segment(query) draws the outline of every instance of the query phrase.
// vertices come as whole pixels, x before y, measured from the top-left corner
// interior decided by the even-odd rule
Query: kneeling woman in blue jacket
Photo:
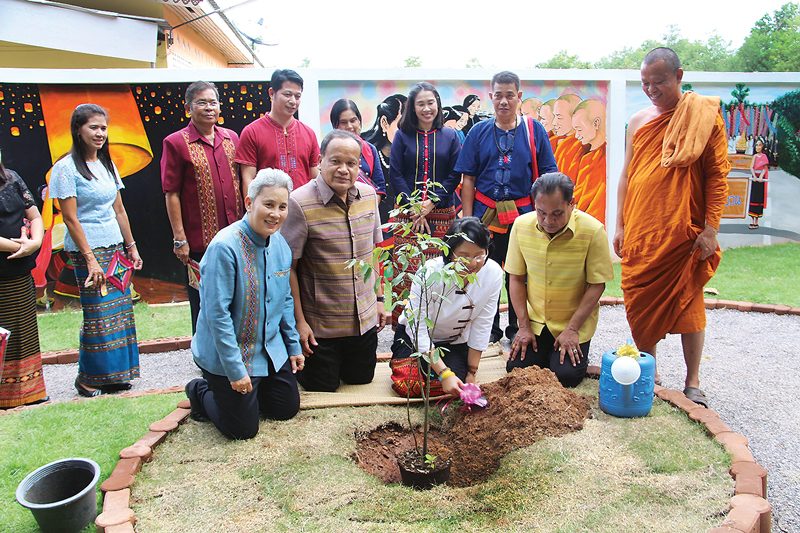
[[[290,286],[291,250],[278,231],[287,216],[288,198],[292,188],[291,177],[279,170],[263,168],[249,185],[245,201],[246,213],[243,219],[221,230],[211,242],[200,264],[200,286],[201,304],[196,333],[192,340],[191,347],[195,362],[202,370],[203,378],[190,381],[186,386],[186,393],[191,403],[192,417],[196,419],[210,419],[223,434],[234,439],[250,439],[258,433],[260,416],[281,420],[291,419],[299,409],[299,395],[295,373],[304,367],[304,359],[295,325],[294,309]]]

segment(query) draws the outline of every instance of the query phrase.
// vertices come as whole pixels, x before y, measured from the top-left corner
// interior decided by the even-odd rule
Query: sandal
[[[705,394],[701,389],[694,387],[685,387],[683,391],[684,394],[687,398],[695,403],[707,408],[709,403]]]
[[[749,229],[754,230],[759,228],[759,225],[750,224],[748,227]]]
[[[78,378],[76,377],[74,385],[79,395],[85,397],[90,397],[88,398],[100,396],[103,392],[99,389],[92,390],[87,388],[80,383]]]

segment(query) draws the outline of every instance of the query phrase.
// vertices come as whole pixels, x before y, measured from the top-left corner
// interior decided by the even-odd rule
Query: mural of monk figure
[[[553,131],[559,137],[554,153],[559,171],[565,174],[575,181],[577,176],[578,165],[581,157],[586,150],[579,140],[574,137],[574,131],[572,125],[572,116],[575,109],[582,99],[576,94],[567,93],[558,97],[553,105],[554,116],[553,121]]]
[[[588,213],[605,224],[606,186],[606,147],[605,106],[603,102],[595,99],[587,99],[576,106],[572,118],[572,126],[574,130],[574,136],[588,151],[581,156],[579,161],[574,194],[576,201],[577,208]]]
[[[529,116],[538,121],[539,115],[539,110],[543,103],[541,99],[533,97],[531,97],[523,100],[520,105],[520,110],[521,114],[525,116]]]
[[[554,116],[553,109],[556,99],[551,99],[546,101],[540,106],[538,114],[538,119],[545,129],[548,134],[552,150],[555,154],[558,142],[558,135],[553,132],[553,122]]]

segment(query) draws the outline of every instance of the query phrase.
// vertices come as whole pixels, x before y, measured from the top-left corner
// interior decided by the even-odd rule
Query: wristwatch
[[[188,240],[178,240],[176,238],[173,242],[174,249],[178,249],[188,244]]]

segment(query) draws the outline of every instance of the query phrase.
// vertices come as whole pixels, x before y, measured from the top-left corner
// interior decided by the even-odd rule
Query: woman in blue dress
[[[55,163],[49,184],[51,197],[59,200],[61,210],[68,232],[64,240],[64,247],[73,262],[83,311],[83,321],[80,334],[79,371],[74,385],[80,395],[90,397],[103,393],[131,389],[131,379],[139,377],[139,353],[129,284],[120,290],[106,279],[106,273],[113,258],[122,256],[128,259],[136,271],[142,269],[142,261],[133,238],[127,214],[119,191],[124,187],[109,152],[107,112],[96,104],[80,104],[74,111],[71,118],[72,147],[69,154]]]

